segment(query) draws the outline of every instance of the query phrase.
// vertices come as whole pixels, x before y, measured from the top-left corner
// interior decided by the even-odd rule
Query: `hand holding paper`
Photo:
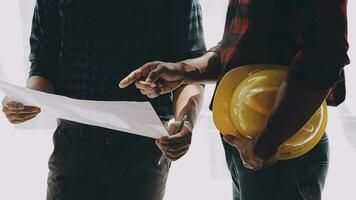
[[[57,95],[51,94],[16,86],[2,81],[0,81],[0,90],[13,101],[22,103],[25,105],[31,105],[39,107],[41,110],[41,115],[48,117],[65,119],[77,122],[116,130],[153,138],[160,138],[163,136],[168,136],[167,130],[165,128],[149,102],[129,102],[121,101],[117,102],[111,101],[99,101],[79,100]]]
[[[9,121],[9,122],[13,124],[17,124],[25,122],[30,120],[36,117],[40,112],[40,108],[33,106],[24,105],[21,103],[12,101],[12,100],[7,97],[5,97],[2,102],[2,110]]]

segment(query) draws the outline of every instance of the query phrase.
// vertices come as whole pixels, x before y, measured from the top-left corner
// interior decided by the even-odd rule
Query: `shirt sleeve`
[[[176,0],[171,1],[171,7],[169,11],[172,18],[169,24],[170,39],[169,43],[172,45],[172,49],[175,55],[175,61],[185,60],[183,59],[198,57],[204,54],[206,51],[202,21],[202,13],[201,6],[198,0],[186,0],[182,1]]]
[[[349,59],[347,55],[348,46],[347,37],[347,14],[346,12],[347,0],[314,0],[302,1],[296,0],[294,3],[294,11],[297,21],[297,27],[299,39],[298,44],[298,51],[293,60],[289,74],[289,82],[301,87],[305,87],[323,89],[331,88],[339,78],[341,71],[345,65],[349,64]]]
[[[207,52],[214,52],[218,54],[219,56],[221,54],[222,50],[222,45],[221,47],[222,42],[219,42],[217,45],[209,49]]]
[[[31,65],[30,69],[29,76],[41,76],[51,81],[53,81],[58,65],[60,46],[60,41],[59,18],[57,10],[54,6],[54,2],[52,6],[49,0],[37,0],[35,8],[33,17],[31,34],[30,39],[30,44],[31,50],[29,58]]]

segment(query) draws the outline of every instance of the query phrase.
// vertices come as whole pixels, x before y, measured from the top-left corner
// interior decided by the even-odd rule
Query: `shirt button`
[[[109,145],[110,143],[110,138],[109,137],[105,137],[105,141],[106,145]]]

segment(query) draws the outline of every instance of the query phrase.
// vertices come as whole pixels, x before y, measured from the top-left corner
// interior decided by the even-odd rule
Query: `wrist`
[[[202,73],[200,68],[196,65],[195,66],[194,62],[190,62],[190,60],[185,60],[187,61],[183,61],[179,62],[180,65],[182,69],[183,83],[186,84],[190,84],[195,82],[198,80]]]
[[[268,159],[272,157],[278,150],[280,145],[277,143],[276,143],[274,139],[267,134],[261,134],[257,139],[256,144],[254,148],[254,152],[259,156],[264,159]]]

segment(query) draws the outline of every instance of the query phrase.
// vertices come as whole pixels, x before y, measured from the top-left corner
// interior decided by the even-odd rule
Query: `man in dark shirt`
[[[184,115],[189,116],[181,132],[176,135],[162,138],[161,141],[175,141],[175,146],[166,150],[168,160],[158,167],[158,161],[162,154],[153,139],[59,119],[59,124],[54,136],[54,151],[49,161],[48,200],[92,200],[117,199],[134,200],[163,199],[170,161],[180,159],[187,151],[191,141],[191,132],[203,98],[203,87],[198,84],[184,85],[178,90],[155,99],[149,99],[134,88],[118,89],[116,83],[135,67],[151,60],[179,60],[202,55],[206,51],[203,36],[200,5],[197,0],[178,1],[150,0],[141,1],[135,0],[107,0],[103,1],[89,0],[37,0],[34,13],[31,37],[31,69],[27,87],[33,89],[80,99],[114,101],[150,101],[164,124],[173,119],[177,120],[167,127],[169,133],[173,133],[177,125]],[[32,119],[40,112],[40,108],[25,105],[5,97],[3,101],[3,111],[11,123],[21,123]]]
[[[233,179],[234,199],[239,200],[271,200],[275,199],[292,200],[316,200],[321,199],[321,192],[325,182],[328,166],[328,142],[326,134],[311,151],[295,159],[278,161],[278,150],[281,144],[300,130],[312,114],[318,109],[326,97],[330,105],[337,105],[343,101],[345,93],[343,67],[349,63],[348,54],[346,8],[347,0],[277,0],[272,1],[256,0],[230,0],[226,21],[224,36],[220,44],[201,57],[174,63],[165,63],[159,62],[147,63],[120,82],[120,87],[124,87],[139,79],[146,78],[145,85],[136,84],[138,88],[154,97],[173,90],[182,84],[205,81],[216,81],[233,68],[245,65],[258,64],[273,64],[289,66],[288,79],[283,83],[277,96],[278,100],[274,106],[264,129],[256,139],[241,139],[225,136],[223,141],[228,165]],[[161,148],[167,144],[160,144]],[[154,83],[159,79],[159,84]]]

